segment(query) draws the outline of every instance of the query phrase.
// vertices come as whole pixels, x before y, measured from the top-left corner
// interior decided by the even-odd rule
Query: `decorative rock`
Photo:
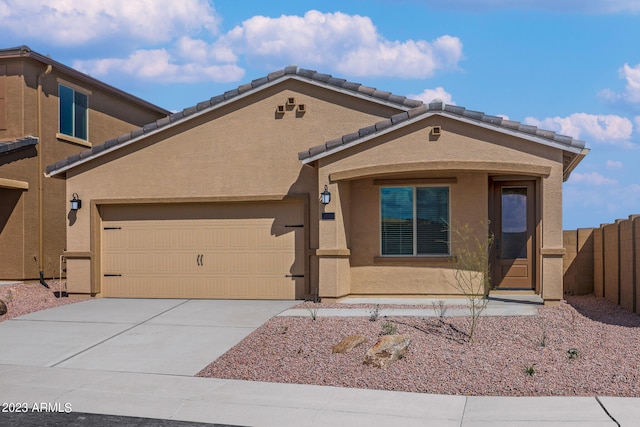
[[[367,342],[367,338],[363,336],[359,335],[352,335],[345,338],[339,343],[332,347],[332,353],[347,353],[352,349],[365,342]]]
[[[375,345],[368,350],[364,358],[364,364],[371,366],[375,366],[380,368],[387,369],[390,364],[403,357],[407,350],[411,340],[408,335],[388,335],[380,337],[380,338]]]
[[[0,300],[0,316],[6,314],[8,310],[6,305],[4,301],[2,300]]]

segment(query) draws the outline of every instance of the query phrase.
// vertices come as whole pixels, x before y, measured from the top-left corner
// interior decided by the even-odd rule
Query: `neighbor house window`
[[[60,133],[84,140],[88,140],[88,95],[66,86],[59,84],[59,131]]]
[[[409,256],[422,255],[449,255],[449,187],[408,187],[384,187],[380,189],[381,223],[381,254]]]

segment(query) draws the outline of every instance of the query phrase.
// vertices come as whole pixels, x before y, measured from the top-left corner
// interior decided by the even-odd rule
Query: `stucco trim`
[[[352,252],[348,249],[317,249],[316,248],[314,256],[315,255],[319,257],[350,257]]]
[[[541,248],[539,253],[543,256],[548,257],[561,257],[565,255],[566,253],[566,249],[564,248]]]
[[[334,182],[352,180],[389,174],[413,172],[436,171],[445,171],[449,172],[458,171],[479,171],[493,173],[537,176],[547,178],[551,173],[551,166],[510,162],[472,161],[455,161],[431,161],[407,163],[399,163],[368,166],[362,168],[350,169],[331,173],[329,177],[330,182]]]
[[[63,256],[68,259],[92,259],[94,255],[93,252],[89,251],[68,251],[70,252],[65,252],[64,251]]]
[[[68,135],[60,133],[56,133],[56,139],[62,141],[79,145],[86,147],[91,147],[94,145],[89,141],[78,138]]]
[[[408,264],[406,263],[415,264],[446,264],[451,263],[456,261],[456,256],[376,256],[373,258],[374,264]]]
[[[19,190],[28,190],[29,188],[29,183],[24,181],[8,179],[6,178],[0,178],[0,188],[14,189]]]
[[[302,194],[287,194],[265,195],[241,196],[225,196],[203,197],[169,198],[143,198],[121,199],[96,199],[91,201],[97,205],[121,205],[134,204],[138,205],[147,204],[160,204],[191,203],[206,203],[229,202],[248,202],[271,201],[299,200],[308,199],[308,194],[300,193]]]

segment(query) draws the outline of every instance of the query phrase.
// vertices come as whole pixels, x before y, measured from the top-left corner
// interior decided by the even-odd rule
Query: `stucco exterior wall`
[[[45,278],[59,277],[59,259],[66,247],[66,227],[68,220],[68,200],[64,180],[43,178],[44,169],[47,165],[80,152],[94,144],[98,144],[161,117],[161,114],[99,89],[87,83],[76,80],[53,68],[49,74],[45,74],[46,64],[27,58],[2,58],[0,66],[5,72],[3,102],[6,108],[5,126],[0,127],[0,141],[9,141],[29,136],[39,137],[38,145],[7,155],[0,156],[0,177],[29,183],[29,190],[24,190],[8,218],[0,239],[0,253],[11,253],[20,260],[0,257],[0,278],[13,279],[33,279],[38,277],[41,263]],[[81,141],[58,135],[58,81],[68,82],[89,92],[89,141]],[[43,257],[40,261],[40,232],[39,187],[41,178],[43,207],[43,227],[42,233]],[[38,115],[38,79],[41,75],[40,111]]]
[[[91,252],[95,267],[100,264],[99,223],[100,219],[99,204],[141,202],[153,200],[162,202],[271,199],[283,198],[289,195],[306,195],[310,201],[310,225],[309,250],[311,254],[310,276],[317,282],[318,261],[312,254],[318,246],[319,193],[315,169],[300,163],[297,153],[313,145],[322,143],[336,135],[377,121],[398,111],[394,108],[337,93],[305,83],[290,80],[272,87],[266,88],[247,97],[149,136],[143,140],[76,167],[67,174],[67,198],[77,192],[86,207],[78,211],[76,220],[68,229],[68,251]],[[297,104],[305,104],[306,112],[298,115],[295,108],[287,108],[284,114],[276,114],[276,106],[286,104],[288,98],[294,98]],[[94,270],[94,282],[100,278]]]

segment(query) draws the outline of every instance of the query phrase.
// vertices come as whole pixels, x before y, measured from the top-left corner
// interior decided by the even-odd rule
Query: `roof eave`
[[[583,148],[580,153],[574,156],[570,163],[566,167],[563,172],[563,182],[565,182],[569,179],[570,175],[582,160],[591,150],[587,148]]]
[[[346,149],[402,128],[413,123],[426,119],[435,115],[439,115],[501,133],[515,137],[539,143],[543,145],[548,146],[570,152],[576,154],[580,154],[584,149],[580,147],[575,147],[563,144],[534,135],[484,122],[471,119],[442,110],[434,110],[399,123],[382,130],[357,139],[347,144],[341,145],[334,148],[309,157],[302,160],[302,164],[308,164]]]
[[[21,46],[16,48],[0,50],[0,58],[31,58],[43,64],[48,65],[60,70],[65,74],[75,79],[92,85],[100,89],[113,94],[119,97],[135,103],[145,108],[163,115],[168,115],[172,112],[142,99],[81,72],[52,59],[52,58],[40,54],[32,50],[26,46]]]

